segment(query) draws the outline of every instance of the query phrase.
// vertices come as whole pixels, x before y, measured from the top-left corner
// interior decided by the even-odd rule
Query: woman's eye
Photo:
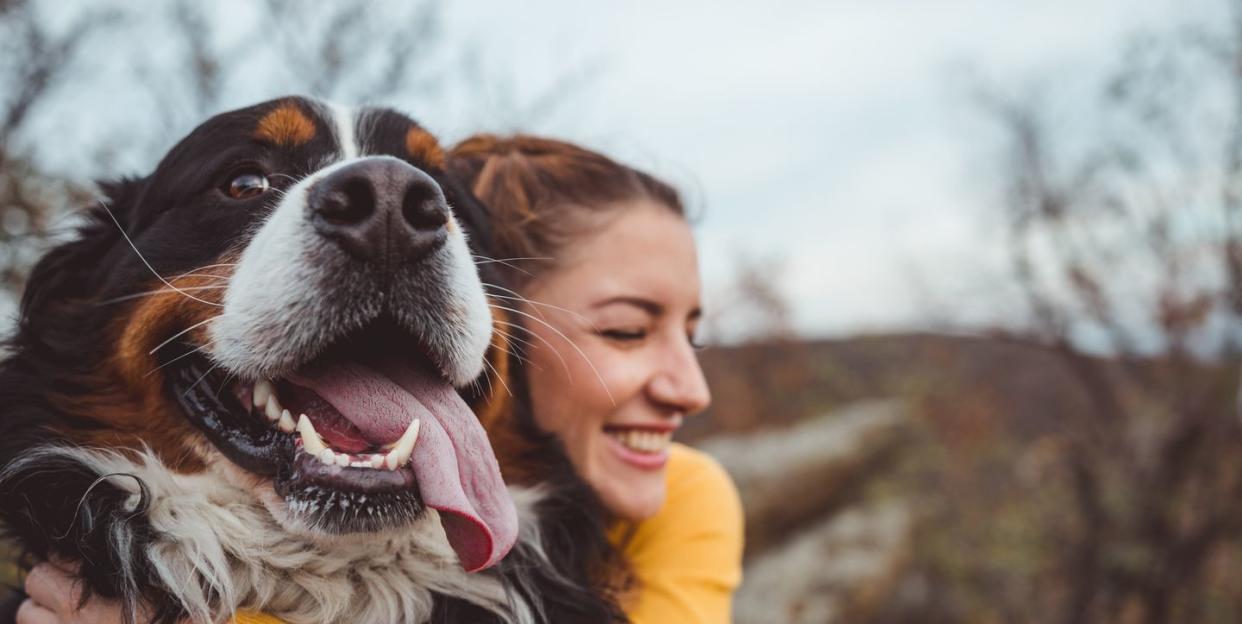
[[[230,198],[241,200],[253,198],[263,194],[271,187],[268,178],[261,173],[253,171],[246,171],[234,175],[225,189]]]
[[[700,341],[693,333],[692,333],[687,335],[687,340],[690,345],[694,350],[699,351],[705,349],[706,345]]]
[[[605,337],[613,340],[625,342],[636,341],[640,340],[646,337],[646,331],[640,329],[638,330],[603,330],[599,333]]]

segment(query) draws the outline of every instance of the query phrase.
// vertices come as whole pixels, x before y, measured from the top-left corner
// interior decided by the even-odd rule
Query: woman
[[[449,172],[468,183],[490,210],[497,258],[480,259],[499,272],[506,287],[492,286],[502,327],[518,360],[507,384],[516,399],[503,414],[485,416],[491,436],[514,436],[502,448],[520,448],[523,430],[535,429],[558,437],[578,474],[592,487],[611,520],[610,538],[622,555],[631,588],[621,599],[626,613],[635,624],[729,622],[731,593],[740,581],[742,514],[736,491],[725,472],[707,456],[669,441],[683,420],[706,407],[710,396],[694,353],[693,337],[700,318],[700,280],[693,237],[678,195],[668,184],[591,151],[563,142],[527,136],[505,138],[483,135],[464,140],[449,153]],[[26,623],[120,621],[118,610],[103,601],[93,601],[77,614],[67,578],[46,564],[26,589],[47,609],[26,608]],[[539,480],[536,466],[530,474],[506,474],[510,480]],[[270,618],[241,615],[237,622],[267,622]],[[528,466],[530,462],[505,462],[505,466]]]
[[[707,407],[710,396],[694,353],[693,337],[700,318],[700,280],[693,237],[678,195],[668,184],[600,155],[564,142],[525,136],[502,138],[484,135],[463,141],[451,152],[450,171],[467,182],[491,212],[494,241],[506,282],[527,301],[515,307],[526,322],[524,383],[515,388],[538,428],[558,436],[578,473],[591,485],[614,520],[611,534],[637,583],[625,602],[626,612],[635,623],[728,622],[731,593],[740,580],[741,510],[734,486],[722,469],[707,456],[668,441],[685,418]]]

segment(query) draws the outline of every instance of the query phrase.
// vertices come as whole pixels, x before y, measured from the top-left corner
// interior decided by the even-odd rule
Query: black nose
[[[441,188],[428,174],[398,159],[385,157],[364,159],[342,167],[314,184],[308,194],[309,217],[317,232],[357,259],[378,264],[389,270],[423,257],[442,245],[446,241],[449,210]]]

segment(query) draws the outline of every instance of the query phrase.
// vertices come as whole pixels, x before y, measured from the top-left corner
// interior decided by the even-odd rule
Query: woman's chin
[[[638,521],[652,517],[658,513],[665,500],[665,473],[663,467],[655,468],[639,468],[626,461],[611,456],[603,464],[590,484],[599,494],[604,505],[612,515],[625,520]]]

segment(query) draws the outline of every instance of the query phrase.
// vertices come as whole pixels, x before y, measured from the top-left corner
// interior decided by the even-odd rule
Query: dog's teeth
[[[296,424],[296,428],[303,442],[303,447],[305,452],[313,456],[319,457],[324,450],[328,450],[319,435],[314,429],[312,424],[309,419],[305,414],[301,414]]]
[[[283,409],[279,402],[274,394],[272,394],[266,403],[265,410],[266,417],[272,422],[276,422],[280,419]]]
[[[418,437],[420,425],[420,419],[415,419],[410,424],[392,449],[389,454],[395,456],[396,462],[398,466],[406,464],[409,460]]]
[[[278,426],[280,430],[286,433],[291,433],[295,431],[296,425],[289,410],[285,408],[282,412],[278,422]]]
[[[396,469],[400,465],[396,449],[386,454],[384,457],[383,463],[384,467],[391,471]]]
[[[265,406],[268,402],[269,398],[274,395],[272,383],[264,378],[255,383],[253,391],[253,405],[258,406]]]
[[[323,463],[329,465],[334,465],[336,454],[331,449],[323,448],[316,457]]]
[[[370,467],[374,469],[379,469],[385,465],[385,455],[377,454],[372,454],[370,458],[369,463]]]
[[[351,463],[349,455],[345,453],[338,453],[335,458],[335,462],[338,466],[345,467],[349,467]]]

